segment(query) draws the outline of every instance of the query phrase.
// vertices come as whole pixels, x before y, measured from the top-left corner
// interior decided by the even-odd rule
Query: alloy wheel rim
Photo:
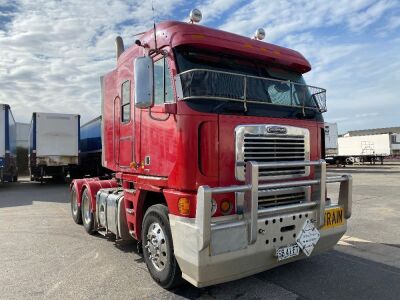
[[[72,200],[71,202],[72,210],[73,215],[77,215],[78,207],[77,203],[76,194],[75,190],[73,189],[71,194]]]
[[[154,267],[157,271],[163,271],[167,263],[168,252],[165,235],[163,230],[159,224],[155,222],[151,224],[148,230],[146,237],[146,245],[145,247],[147,251],[147,255],[149,259],[152,263]]]
[[[89,199],[86,193],[84,193],[83,196],[83,201],[84,219],[86,224],[90,223],[91,219],[90,210],[90,204]]]

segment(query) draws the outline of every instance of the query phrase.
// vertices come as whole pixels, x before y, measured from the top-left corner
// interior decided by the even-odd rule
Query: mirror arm
[[[164,58],[168,55],[168,51],[159,49],[150,49],[148,53],[148,56],[153,56],[151,55],[157,56],[155,55],[161,54]]]
[[[164,118],[160,118],[154,117],[151,113],[151,108],[148,109],[149,115],[149,116],[152,120],[159,121],[167,121],[169,118],[171,114],[172,113],[168,113],[166,117]]]

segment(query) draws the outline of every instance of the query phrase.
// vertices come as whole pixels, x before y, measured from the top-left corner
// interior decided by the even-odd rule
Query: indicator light
[[[178,203],[178,209],[180,214],[186,216],[188,216],[190,213],[190,204],[189,199],[182,197],[184,198],[179,198]]]
[[[134,162],[131,162],[130,164],[130,168],[135,169],[139,168],[138,167],[138,163]]]
[[[227,214],[231,213],[232,209],[232,207],[231,202],[227,200],[223,200],[220,205],[220,208],[223,215],[227,215]]]

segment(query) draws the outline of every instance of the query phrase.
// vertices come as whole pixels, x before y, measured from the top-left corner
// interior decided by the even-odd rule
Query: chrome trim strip
[[[256,162],[252,162],[247,164],[246,165],[246,181],[250,186],[250,190],[246,191],[244,197],[244,205],[243,210],[244,218],[248,220],[248,234],[249,232],[248,241],[249,244],[254,244],[257,239],[257,231],[258,209],[258,200],[259,180],[258,176],[259,172],[259,164]]]
[[[318,203],[314,201],[310,202],[304,203],[284,206],[272,207],[274,208],[260,209],[258,212],[259,217],[263,217],[279,213],[289,213],[295,211],[312,208],[317,207]]]

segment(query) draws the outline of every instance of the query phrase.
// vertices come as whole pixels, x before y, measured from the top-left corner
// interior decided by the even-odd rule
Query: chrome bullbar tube
[[[198,239],[198,250],[201,251],[210,245],[211,239],[211,230],[217,226],[241,226],[246,225],[248,234],[247,243],[249,245],[254,244],[257,239],[257,223],[259,216],[265,216],[273,214],[281,214],[310,209],[316,209],[316,220],[313,220],[317,228],[323,227],[325,222],[325,192],[327,183],[340,183],[339,197],[338,204],[343,207],[345,220],[351,217],[352,196],[352,179],[351,175],[347,175],[326,177],[326,163],[324,159],[318,161],[303,161],[299,162],[295,161],[282,162],[260,163],[252,161],[246,162],[246,171],[245,184],[226,187],[219,187],[211,188],[207,186],[200,186],[197,193],[197,202],[195,223],[199,234]],[[244,192],[243,218],[232,223],[211,224],[211,210],[212,194],[230,193],[231,192]],[[259,192],[283,188],[301,187],[304,186],[313,186],[313,198],[302,203],[271,207],[259,209],[258,204]],[[305,166],[315,166],[314,179],[272,183],[262,183],[259,179],[259,168],[307,167]]]

